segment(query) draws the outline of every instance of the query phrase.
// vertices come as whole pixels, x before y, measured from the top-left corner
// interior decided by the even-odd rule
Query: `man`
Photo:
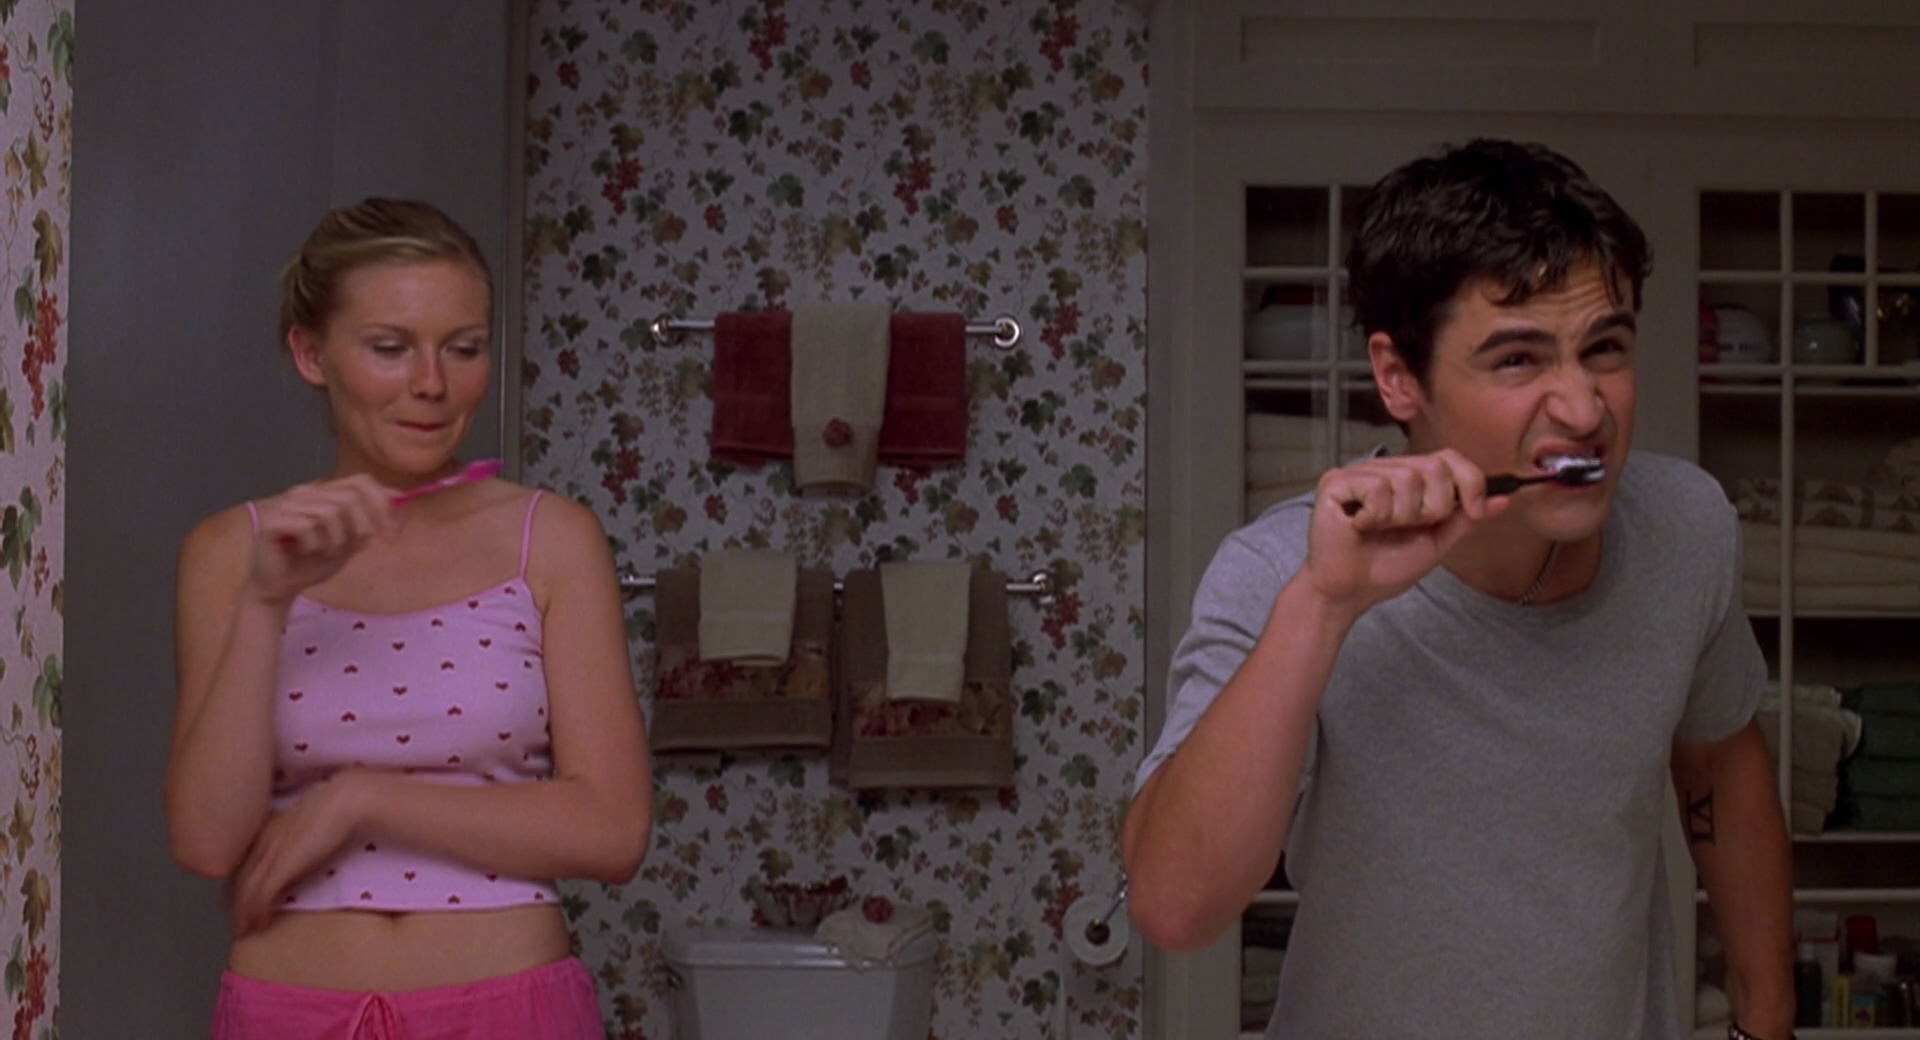
[[[1585,1038],[1666,1040],[1680,1036],[1668,907],[1659,852],[1669,778],[1679,791],[1684,826],[1728,953],[1738,1037],[1782,1040],[1792,1031],[1790,854],[1768,754],[1752,716],[1767,672],[1739,600],[1738,522],[1718,484],[1687,462],[1631,450],[1637,313],[1651,258],[1642,231],[1574,163],[1540,146],[1479,140],[1390,173],[1371,193],[1348,259],[1351,294],[1384,406],[1409,431],[1406,455],[1370,458],[1323,474],[1315,493],[1280,504],[1225,540],[1197,591],[1191,627],[1175,652],[1167,726],[1141,767],[1122,839],[1135,921],[1157,946],[1185,950],[1213,941],[1265,883],[1281,853],[1301,897],[1268,1038]],[[1586,484],[1545,482],[1490,496],[1489,475],[1541,476],[1568,458],[1599,460],[1605,476]]]

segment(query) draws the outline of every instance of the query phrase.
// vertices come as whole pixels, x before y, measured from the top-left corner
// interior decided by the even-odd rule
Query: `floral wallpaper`
[[[1052,605],[1014,598],[1017,783],[1007,790],[851,795],[829,783],[823,754],[744,755],[659,771],[655,843],[639,878],[623,888],[574,884],[566,897],[583,957],[599,976],[610,1037],[671,1037],[662,932],[685,923],[746,923],[750,882],[849,880],[851,892],[930,907],[941,933],[932,1038],[1137,1037],[1143,988],[1138,947],[1112,967],[1090,968],[1071,959],[1058,932],[1064,909],[1081,897],[1111,899],[1120,881],[1116,836],[1143,730],[1146,18],[1125,0],[633,0],[535,0],[531,3],[523,443],[526,477],[592,504],[608,526],[624,566],[644,574],[731,544],[781,549],[838,573],[886,559],[979,558],[1017,577],[1047,566],[1062,586]],[[741,470],[708,460],[711,337],[655,341],[650,319],[858,298],[985,319],[1011,312],[1027,331],[1012,351],[971,341],[972,436],[964,465],[925,473],[884,467],[870,493],[796,496],[787,465]],[[650,689],[652,602],[635,597],[629,613],[642,689]]]
[[[58,1004],[63,554],[66,412],[64,377],[67,337],[63,311],[68,293],[65,257],[71,212],[73,0],[0,0],[0,147],[4,147],[4,207],[0,222],[0,286],[13,304],[0,310],[0,516],[0,600],[10,632],[0,643],[0,812],[6,815],[0,850],[0,976],[15,1040],[51,1038]]]

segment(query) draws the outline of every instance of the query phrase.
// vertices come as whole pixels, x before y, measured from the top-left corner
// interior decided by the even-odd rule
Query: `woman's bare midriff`
[[[571,940],[558,906],[547,904],[489,910],[396,912],[340,911],[290,911],[277,914],[268,927],[233,943],[227,967],[236,973],[261,980],[328,989],[397,991],[460,984],[511,974],[571,956]]]

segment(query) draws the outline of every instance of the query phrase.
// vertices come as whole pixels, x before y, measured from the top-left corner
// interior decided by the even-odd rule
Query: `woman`
[[[651,807],[649,769],[610,551],[596,517],[581,505],[493,478],[460,483],[395,504],[396,495],[463,471],[455,453],[490,382],[491,276],[475,242],[445,215],[423,203],[374,199],[329,213],[282,275],[281,333],[301,378],[325,391],[337,446],[328,476],[213,515],[190,532],[180,553],[176,628],[178,704],[164,795],[173,855],[192,872],[225,880],[234,937],[212,1028],[216,1040],[382,1037],[579,1038],[602,1036],[591,977],[576,959],[551,885],[558,876],[623,883],[636,872],[646,846]]]

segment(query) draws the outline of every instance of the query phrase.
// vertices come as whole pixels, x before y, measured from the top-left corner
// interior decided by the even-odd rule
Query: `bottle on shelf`
[[[1799,944],[1794,971],[1794,983],[1797,1007],[1795,1027],[1818,1027],[1825,1024],[1824,1009],[1825,988],[1823,975],[1816,951],[1811,943],[1803,942]]]

